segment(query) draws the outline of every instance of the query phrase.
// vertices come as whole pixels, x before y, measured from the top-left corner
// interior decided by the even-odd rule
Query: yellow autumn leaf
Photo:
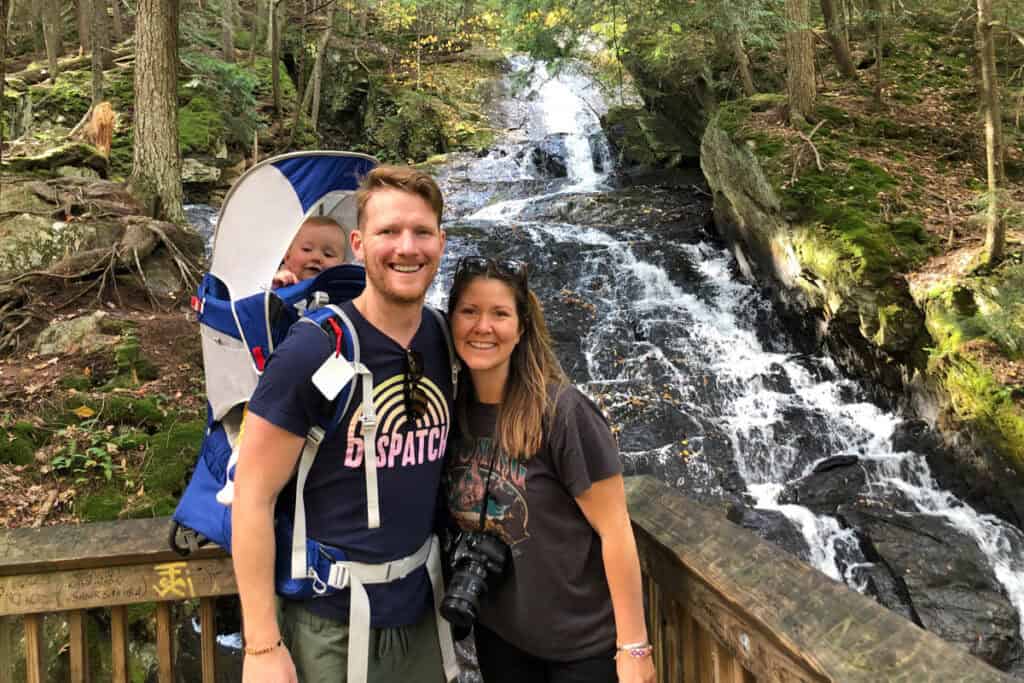
[[[95,411],[86,405],[83,405],[71,411],[80,418],[85,419],[89,418],[95,415]]]

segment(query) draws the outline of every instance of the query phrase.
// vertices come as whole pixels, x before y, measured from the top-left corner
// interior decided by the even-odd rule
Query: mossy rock
[[[105,389],[125,388],[136,387],[142,383],[156,379],[159,375],[156,366],[143,355],[138,337],[130,330],[113,349],[114,360],[116,368],[115,374],[105,385]]]
[[[698,143],[692,139],[686,131],[680,129],[662,115],[648,112],[638,107],[613,107],[602,119],[602,125],[612,145],[617,149],[621,162],[628,166],[638,166],[652,168],[669,168],[681,166],[688,160],[692,162],[699,158]]]
[[[76,396],[67,401],[64,408],[54,420],[57,426],[62,426],[81,423],[85,419],[102,421],[104,424],[134,427],[152,432],[161,428],[167,419],[165,412],[159,406],[156,399],[147,397],[140,398],[128,395],[110,394],[101,394],[97,396]]]
[[[93,381],[92,377],[81,374],[65,375],[59,380],[58,384],[61,388],[66,390],[71,389],[78,391],[87,391],[93,388]]]
[[[92,76],[90,70],[60,71],[55,81],[29,86],[33,99],[33,105],[38,117],[53,121],[63,120],[69,127],[75,125],[89,109],[91,105],[91,83]]]

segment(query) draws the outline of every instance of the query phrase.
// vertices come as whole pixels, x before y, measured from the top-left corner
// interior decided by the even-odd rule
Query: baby
[[[344,262],[346,250],[346,232],[334,219],[324,216],[312,216],[306,219],[290,245],[279,270],[273,278],[272,287],[277,288],[295,284],[300,281],[314,277],[324,270]]]

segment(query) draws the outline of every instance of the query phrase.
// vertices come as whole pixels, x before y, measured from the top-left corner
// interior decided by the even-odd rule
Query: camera
[[[503,573],[509,548],[502,540],[493,534],[478,531],[463,532],[456,538],[450,564],[453,574],[441,603],[440,612],[453,626],[468,630],[476,620],[479,612],[479,598]]]

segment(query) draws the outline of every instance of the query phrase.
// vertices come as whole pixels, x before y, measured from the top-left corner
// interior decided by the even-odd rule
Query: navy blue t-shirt
[[[427,400],[423,416],[407,413],[403,382],[407,366],[407,351],[368,322],[350,302],[341,307],[350,316],[359,337],[361,362],[373,372],[375,405],[378,421],[377,458],[381,527],[368,529],[362,430],[362,386],[353,379],[353,398],[335,433],[323,442],[304,489],[308,537],[345,550],[353,561],[379,563],[405,557],[419,549],[433,529],[437,495],[451,419],[451,371],[446,342],[435,316],[426,309],[409,349],[421,354],[423,369],[418,398]],[[323,416],[326,402],[310,378],[334,350],[329,336],[312,324],[296,324],[270,358],[247,409],[293,434],[304,436]],[[423,567],[402,580],[367,587],[371,605],[372,627],[391,627],[415,623],[433,603],[429,578]],[[308,601],[306,606],[316,614],[344,622],[348,620],[349,590]],[[290,514],[294,507],[294,482],[280,493],[279,507]]]

